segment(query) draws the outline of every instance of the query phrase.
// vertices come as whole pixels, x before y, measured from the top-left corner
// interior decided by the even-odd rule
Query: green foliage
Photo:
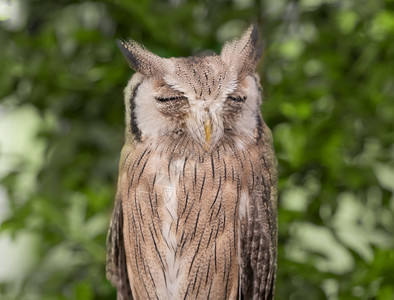
[[[0,12],[0,85],[0,183],[9,201],[8,214],[0,214],[1,229],[0,238],[12,237],[17,245],[27,245],[23,252],[30,260],[21,259],[19,275],[10,274],[0,285],[0,299],[115,299],[115,292],[105,277],[105,240],[117,177],[117,165],[123,140],[123,108],[122,91],[131,73],[115,45],[115,39],[131,37],[162,56],[186,56],[207,48],[218,52],[223,41],[236,36],[253,21],[259,21],[266,44],[263,62],[259,68],[266,97],[262,112],[273,132],[280,166],[279,235],[279,255],[276,299],[367,299],[390,300],[394,298],[394,81],[393,74],[394,38],[394,2],[389,0],[311,0],[289,1],[281,0],[153,1],[107,0],[93,1],[15,1],[0,1],[0,5],[21,5],[16,17]],[[18,146],[7,148],[11,142]]]

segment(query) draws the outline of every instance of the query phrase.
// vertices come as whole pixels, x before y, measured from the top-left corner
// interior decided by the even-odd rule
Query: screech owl
[[[150,52],[136,42],[118,42],[119,47],[129,64],[136,72],[131,78],[124,92],[126,112],[125,144],[121,153],[116,200],[107,240],[107,277],[117,289],[118,299],[273,299],[276,273],[277,221],[277,169],[271,133],[261,116],[260,108],[262,100],[259,76],[254,72],[262,51],[258,41],[257,25],[251,25],[240,38],[225,44],[219,55],[196,56],[181,58],[162,58]]]

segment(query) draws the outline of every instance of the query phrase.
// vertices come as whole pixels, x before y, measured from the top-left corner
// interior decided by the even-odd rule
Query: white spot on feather
[[[241,223],[245,217],[249,214],[249,193],[246,191],[241,191],[240,201],[239,208],[239,212],[238,233],[238,244],[237,242],[238,250],[238,261],[240,267],[242,265],[241,248]],[[239,276],[239,289],[241,286],[241,276]],[[240,269],[240,272],[242,272],[242,269]]]
[[[178,204],[176,191],[179,174],[181,172],[183,164],[183,160],[177,159],[171,163],[170,170],[171,173],[169,178],[168,173],[160,173],[165,175],[161,176],[158,184],[162,185],[163,190],[164,202],[163,213],[164,217],[162,221],[162,236],[165,241],[166,247],[165,256],[166,266],[165,275],[167,284],[165,288],[168,299],[176,299],[182,277],[179,271],[182,264],[182,260],[176,257],[177,241],[176,231],[175,228],[178,216],[177,213]]]
[[[248,192],[242,190],[240,198],[239,211],[239,219],[242,220],[249,212],[249,196]]]

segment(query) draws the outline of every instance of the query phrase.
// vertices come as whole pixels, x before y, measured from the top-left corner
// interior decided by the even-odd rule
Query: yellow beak
[[[209,117],[208,116],[204,123],[204,127],[206,140],[206,147],[208,151],[210,144],[212,129],[212,127],[211,118]]]

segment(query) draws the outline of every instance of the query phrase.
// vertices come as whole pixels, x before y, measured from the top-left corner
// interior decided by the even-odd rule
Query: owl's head
[[[126,117],[127,131],[139,135],[141,139],[150,139],[158,141],[169,136],[176,138],[177,134],[187,135],[206,151],[213,149],[221,140],[236,139],[243,141],[253,138],[260,116],[259,109],[261,102],[259,79],[255,71],[256,66],[261,56],[261,48],[258,44],[258,33],[256,25],[251,25],[240,38],[225,44],[222,49],[220,55],[196,56],[181,58],[162,58],[152,53],[134,41],[126,42],[119,41],[118,45],[129,64],[136,72],[131,79],[125,91]]]

